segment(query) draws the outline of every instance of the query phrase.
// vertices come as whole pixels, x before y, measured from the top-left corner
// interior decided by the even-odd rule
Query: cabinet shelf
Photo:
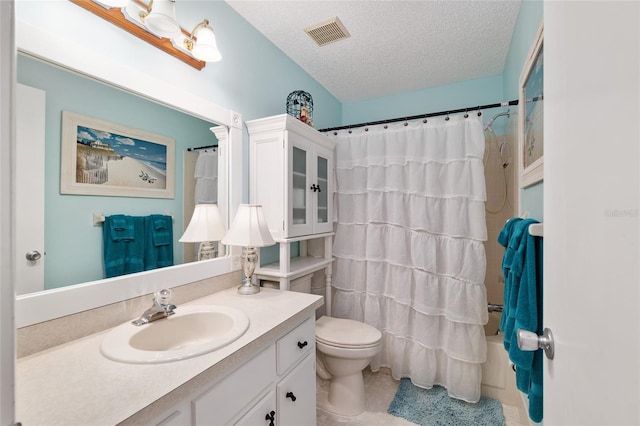
[[[281,274],[280,267],[280,262],[275,262],[256,269],[255,274],[258,278],[265,278],[272,277],[292,279],[311,273],[324,268],[332,262],[332,259],[328,259],[321,257],[304,256],[291,259],[290,264],[289,271]]]

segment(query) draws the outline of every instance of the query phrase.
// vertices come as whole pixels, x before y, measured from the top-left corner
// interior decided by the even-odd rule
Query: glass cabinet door
[[[328,159],[318,156],[317,159],[317,185],[318,189],[316,190],[317,202],[317,223],[328,223],[328,199],[329,195],[328,180]]]
[[[306,218],[307,198],[306,187],[308,170],[307,169],[307,152],[304,150],[294,146],[293,151],[292,182],[292,224],[297,225],[306,224]]]

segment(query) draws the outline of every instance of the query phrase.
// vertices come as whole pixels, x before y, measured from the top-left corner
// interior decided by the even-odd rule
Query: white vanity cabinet
[[[315,317],[311,316],[302,323],[209,389],[192,398],[189,407],[184,402],[176,407],[155,424],[159,426],[188,425],[205,426],[218,425],[275,426],[295,426],[316,425],[315,338]]]
[[[250,137],[250,198],[252,203],[262,205],[265,219],[274,238],[280,245],[280,262],[256,268],[255,276],[259,279],[279,281],[280,289],[288,290],[290,281],[324,268],[328,287],[331,281],[331,242],[333,223],[334,159],[335,142],[311,127],[287,114],[283,114],[246,122]],[[316,240],[322,248],[320,256],[307,249],[307,243],[312,244],[311,240]],[[300,242],[300,254],[298,258],[291,259],[291,244],[295,242]]]
[[[280,241],[310,235],[332,232],[333,213],[332,194],[334,185],[333,178],[333,161],[335,142],[318,131],[287,114],[283,114],[246,122],[250,138],[250,196],[252,203],[261,204],[272,235],[276,241]]]

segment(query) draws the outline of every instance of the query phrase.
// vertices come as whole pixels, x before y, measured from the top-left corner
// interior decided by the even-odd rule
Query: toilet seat
[[[335,318],[324,316],[316,321],[316,342],[322,344],[336,348],[353,349],[363,349],[375,347],[381,344],[382,336],[381,332],[374,327],[362,322],[347,319]]]

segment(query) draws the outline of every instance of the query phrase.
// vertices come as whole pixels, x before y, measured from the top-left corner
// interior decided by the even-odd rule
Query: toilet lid
[[[333,318],[324,316],[316,321],[316,340],[329,345],[350,348],[359,348],[378,345],[382,338],[381,332],[374,327],[362,322],[347,319]]]

